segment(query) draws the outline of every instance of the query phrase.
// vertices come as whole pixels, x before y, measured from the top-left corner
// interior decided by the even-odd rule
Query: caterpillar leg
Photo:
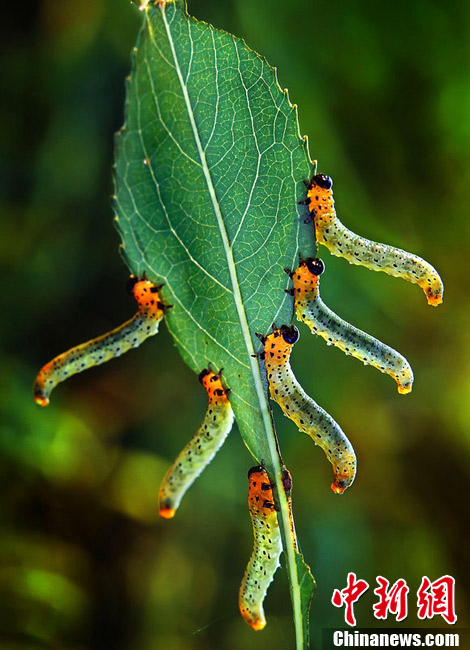
[[[421,287],[427,296],[428,304],[436,306],[442,302],[444,288],[440,277],[435,268],[421,258],[417,256],[397,248],[365,239],[346,228],[336,216],[332,187],[333,182],[329,176],[322,174],[316,174],[312,177],[307,193],[307,200],[309,204],[309,211],[314,217],[315,230],[317,241],[326,246],[333,255],[345,258],[352,264],[361,265],[375,271],[381,271],[393,276],[402,278]]]
[[[110,332],[77,346],[54,358],[42,368],[36,378],[34,385],[34,397],[37,404],[41,406],[48,406],[51,391],[61,382],[71,376],[94,366],[99,365],[121,355],[131,349],[137,347],[145,340],[158,332],[159,324],[163,317],[165,307],[160,299],[157,287],[147,280],[139,280],[132,278],[132,292],[138,304],[138,310],[134,317]]]
[[[291,275],[293,283],[293,293],[297,318],[308,326],[313,334],[321,336],[327,343],[337,347],[347,354],[353,356],[362,361],[393,377],[397,383],[399,393],[405,394],[411,391],[413,380],[413,372],[407,360],[395,350],[364,332],[354,327],[342,319],[325,305],[320,296],[320,276],[324,270],[324,263],[320,258],[302,260],[300,265]]]
[[[266,623],[263,607],[263,602],[270,584],[279,565],[279,558],[282,552],[282,543],[271,485],[266,470],[261,466],[251,468],[248,474],[249,482],[249,488],[248,505],[253,528],[254,542],[253,550],[242,580],[239,592],[239,606],[242,617],[254,630],[260,630],[264,628]]]
[[[200,375],[200,380],[207,392],[209,401],[206,414],[200,428],[192,439],[181,452],[167,472],[160,487],[159,498],[159,512],[162,517],[167,518],[173,517],[185,493],[214,457],[224,442],[232,427],[234,418],[233,412],[227,396],[227,392],[223,387],[221,380],[221,373],[217,374],[209,370],[203,370]]]
[[[289,360],[292,349],[299,337],[298,329],[294,326],[281,326],[280,330],[273,327],[273,333],[266,337],[262,337],[264,348],[264,360],[272,399],[280,406],[285,415],[291,419],[298,427],[303,432],[310,436],[318,446],[322,448],[333,467],[334,475],[334,480],[331,487],[334,492],[340,494],[353,483],[356,472],[356,457],[353,447],[342,430],[332,417],[311,399],[301,387],[291,369]]]

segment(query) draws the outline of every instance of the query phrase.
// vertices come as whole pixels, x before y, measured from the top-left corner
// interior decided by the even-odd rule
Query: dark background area
[[[32,401],[31,383],[42,364],[61,351],[118,325],[135,312],[125,291],[127,271],[119,255],[111,211],[113,135],[123,121],[124,79],[142,16],[125,0],[31,0],[2,7],[1,192],[2,337],[0,454],[2,505],[0,540],[0,647],[10,650],[49,648],[61,650],[172,650],[292,648],[291,608],[285,568],[279,571],[266,599],[267,629],[256,634],[238,617],[237,590],[251,549],[252,537],[246,503],[246,472],[252,462],[235,428],[219,455],[187,495],[174,521],[158,519],[157,491],[165,470],[199,425],[205,410],[205,397],[195,376],[184,366],[165,329],[144,348],[59,386],[48,409],[41,411]],[[341,498],[330,491],[331,471],[321,452],[273,407],[284,459],[294,477],[294,511],[302,550],[319,584],[310,613],[315,644],[323,627],[343,626],[343,613],[330,604],[333,589],[345,587],[347,571],[354,571],[372,586],[355,609],[360,627],[372,626],[375,576],[407,579],[410,590],[407,627],[418,627],[415,596],[423,574],[434,580],[448,573],[456,578],[458,626],[469,627],[469,440],[470,383],[468,274],[469,228],[469,14],[464,1],[316,2],[192,0],[190,13],[240,36],[278,68],[279,81],[299,108],[301,132],[308,134],[311,154],[334,180],[337,209],[344,223],[360,234],[419,253],[438,268],[446,286],[443,306],[433,310],[417,287],[349,264],[320,250],[328,268],[322,280],[322,298],[340,315],[401,351],[414,367],[415,385],[411,396],[399,396],[391,379],[326,346],[303,326],[292,364],[305,389],[339,421],[356,448],[359,472],[354,486]],[[438,617],[425,625],[443,627]]]

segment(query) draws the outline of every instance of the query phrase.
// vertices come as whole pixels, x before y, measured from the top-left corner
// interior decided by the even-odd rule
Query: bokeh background
[[[172,650],[293,648],[290,602],[285,568],[279,571],[266,599],[267,630],[254,634],[237,614],[237,588],[251,549],[251,531],[246,505],[246,472],[252,462],[236,430],[185,499],[174,522],[157,516],[157,489],[166,468],[199,425],[207,404],[196,377],[184,366],[166,331],[130,355],[77,377],[58,388],[51,406],[42,412],[32,403],[31,384],[38,368],[58,352],[112,328],[132,315],[135,307],[124,288],[128,272],[118,254],[110,204],[113,134],[122,123],[125,78],[141,15],[127,0],[27,0],[2,6],[1,205],[2,318],[1,415],[0,648],[11,650]],[[360,627],[371,626],[376,575],[406,579],[410,588],[408,627],[418,627],[414,595],[424,574],[433,580],[447,573],[456,578],[458,626],[469,627],[469,466],[470,382],[468,274],[469,243],[469,14],[464,0],[329,1],[241,0],[190,0],[190,13],[240,36],[278,68],[280,83],[299,106],[301,130],[309,136],[311,155],[335,181],[337,207],[345,223],[363,235],[420,253],[439,269],[446,285],[445,303],[437,309],[429,308],[420,289],[321,253],[328,266],[321,283],[324,300],[342,316],[401,351],[411,362],[416,376],[413,394],[400,398],[391,379],[327,346],[303,329],[292,363],[306,390],[342,424],[356,448],[360,465],[355,486],[341,498],[330,492],[331,470],[322,453],[274,409],[284,459],[294,476],[294,510],[302,550],[319,583],[311,613],[314,647],[318,649],[320,628],[342,626],[344,614],[330,604],[332,589],[345,587],[348,570],[369,581],[371,588],[356,607]],[[426,626],[445,626],[435,619]]]

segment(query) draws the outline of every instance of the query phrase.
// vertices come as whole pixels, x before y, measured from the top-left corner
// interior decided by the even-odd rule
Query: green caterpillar
[[[239,592],[239,606],[242,617],[254,630],[260,630],[264,628],[266,623],[263,607],[263,602],[270,584],[279,565],[279,558],[282,552],[282,543],[272,489],[266,470],[261,465],[250,469],[248,474],[249,482],[249,491],[248,502],[250,515],[253,527],[254,541],[253,550],[242,580]]]
[[[73,348],[51,360],[39,371],[34,384],[34,397],[37,404],[41,406],[48,406],[51,391],[59,384],[71,376],[94,366],[99,365],[121,355],[131,349],[137,347],[145,340],[158,332],[159,324],[163,317],[165,308],[159,297],[158,288],[149,281],[131,278],[131,288],[138,305],[138,310],[134,317],[112,331]]]
[[[347,354],[353,356],[387,374],[394,378],[397,383],[399,393],[404,394],[411,392],[413,380],[413,372],[407,360],[395,350],[371,336],[347,323],[325,305],[320,296],[320,276],[324,270],[324,264],[322,260],[309,258],[301,262],[300,266],[293,272],[289,273],[293,282],[292,294],[298,319],[306,324],[312,332],[322,337],[327,343],[337,347]]]
[[[334,492],[340,494],[353,483],[356,472],[356,457],[353,447],[340,427],[329,414],[316,404],[314,400],[307,395],[298,382],[291,369],[289,360],[293,345],[297,342],[299,335],[298,329],[294,326],[284,326],[279,329],[273,327],[273,331],[268,337],[260,336],[264,349],[263,355],[272,399],[280,406],[286,416],[290,418],[297,425],[300,430],[310,436],[318,446],[322,448],[332,465],[335,477],[331,487]]]
[[[335,209],[332,189],[333,181],[329,176],[322,174],[316,174],[312,178],[308,188],[306,201],[301,202],[308,204],[309,210],[313,216],[316,236],[317,241],[326,246],[333,255],[347,259],[350,263],[363,266],[375,271],[381,271],[396,277],[400,277],[421,287],[427,296],[428,304],[436,306],[442,302],[444,288],[440,277],[435,268],[421,258],[400,249],[368,240],[354,233],[345,227],[337,217]]]
[[[160,487],[159,498],[159,512],[162,517],[167,518],[173,517],[185,493],[214,457],[224,442],[232,428],[234,417],[227,393],[221,382],[221,373],[217,374],[208,369],[202,371],[199,377],[207,392],[209,400],[206,414],[204,420],[196,434],[181,452],[167,472]]]

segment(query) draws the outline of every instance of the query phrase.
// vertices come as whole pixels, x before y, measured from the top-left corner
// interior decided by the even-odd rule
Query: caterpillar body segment
[[[397,383],[399,393],[406,394],[412,390],[413,378],[413,372],[407,360],[395,350],[371,336],[346,322],[325,305],[320,295],[320,276],[324,270],[323,260],[310,258],[302,261],[299,267],[291,274],[295,307],[297,318],[308,326],[312,333],[321,336],[327,343],[336,346],[346,354],[351,355],[362,361],[393,377]]]
[[[147,280],[139,280],[131,278],[132,285],[131,290],[138,304],[138,310],[134,317],[120,326],[105,334],[75,347],[56,357],[46,364],[40,371],[36,378],[34,385],[34,397],[37,404],[41,406],[48,406],[51,391],[61,382],[74,375],[94,366],[100,365],[123,354],[133,348],[140,346],[147,338],[156,334],[164,314],[165,306],[158,295],[159,288]]]
[[[185,493],[214,457],[224,442],[232,428],[234,416],[228,397],[221,380],[221,373],[217,374],[210,370],[203,370],[200,375],[200,380],[208,393],[208,406],[205,417],[198,431],[180,453],[173,464],[167,472],[160,487],[159,496],[159,512],[162,517],[167,518],[173,517]]]
[[[266,623],[263,607],[263,602],[270,584],[279,565],[279,558],[283,549],[271,484],[266,471],[262,466],[251,468],[248,474],[249,482],[249,488],[248,505],[253,528],[254,541],[253,550],[242,580],[239,592],[239,606],[242,617],[254,630],[260,630],[264,628]]]
[[[330,415],[319,406],[307,395],[298,382],[290,367],[290,356],[293,346],[299,337],[298,329],[294,326],[281,326],[280,330],[273,327],[273,331],[268,337],[262,337],[264,348],[264,358],[271,397],[281,408],[285,415],[291,419],[298,426],[299,430],[310,436],[316,444],[322,448],[333,467],[334,480],[330,488],[336,493],[341,494],[353,483],[356,472],[356,457],[353,447],[340,427]]]
[[[402,278],[421,287],[427,296],[428,304],[436,306],[442,302],[444,288],[440,277],[435,268],[421,258],[405,251],[394,247],[368,240],[354,233],[343,225],[336,215],[333,195],[331,178],[323,174],[317,174],[312,177],[307,193],[307,200],[310,212],[313,216],[317,241],[326,246],[333,255],[347,259],[350,263],[363,266],[374,271],[381,271],[393,276]]]

